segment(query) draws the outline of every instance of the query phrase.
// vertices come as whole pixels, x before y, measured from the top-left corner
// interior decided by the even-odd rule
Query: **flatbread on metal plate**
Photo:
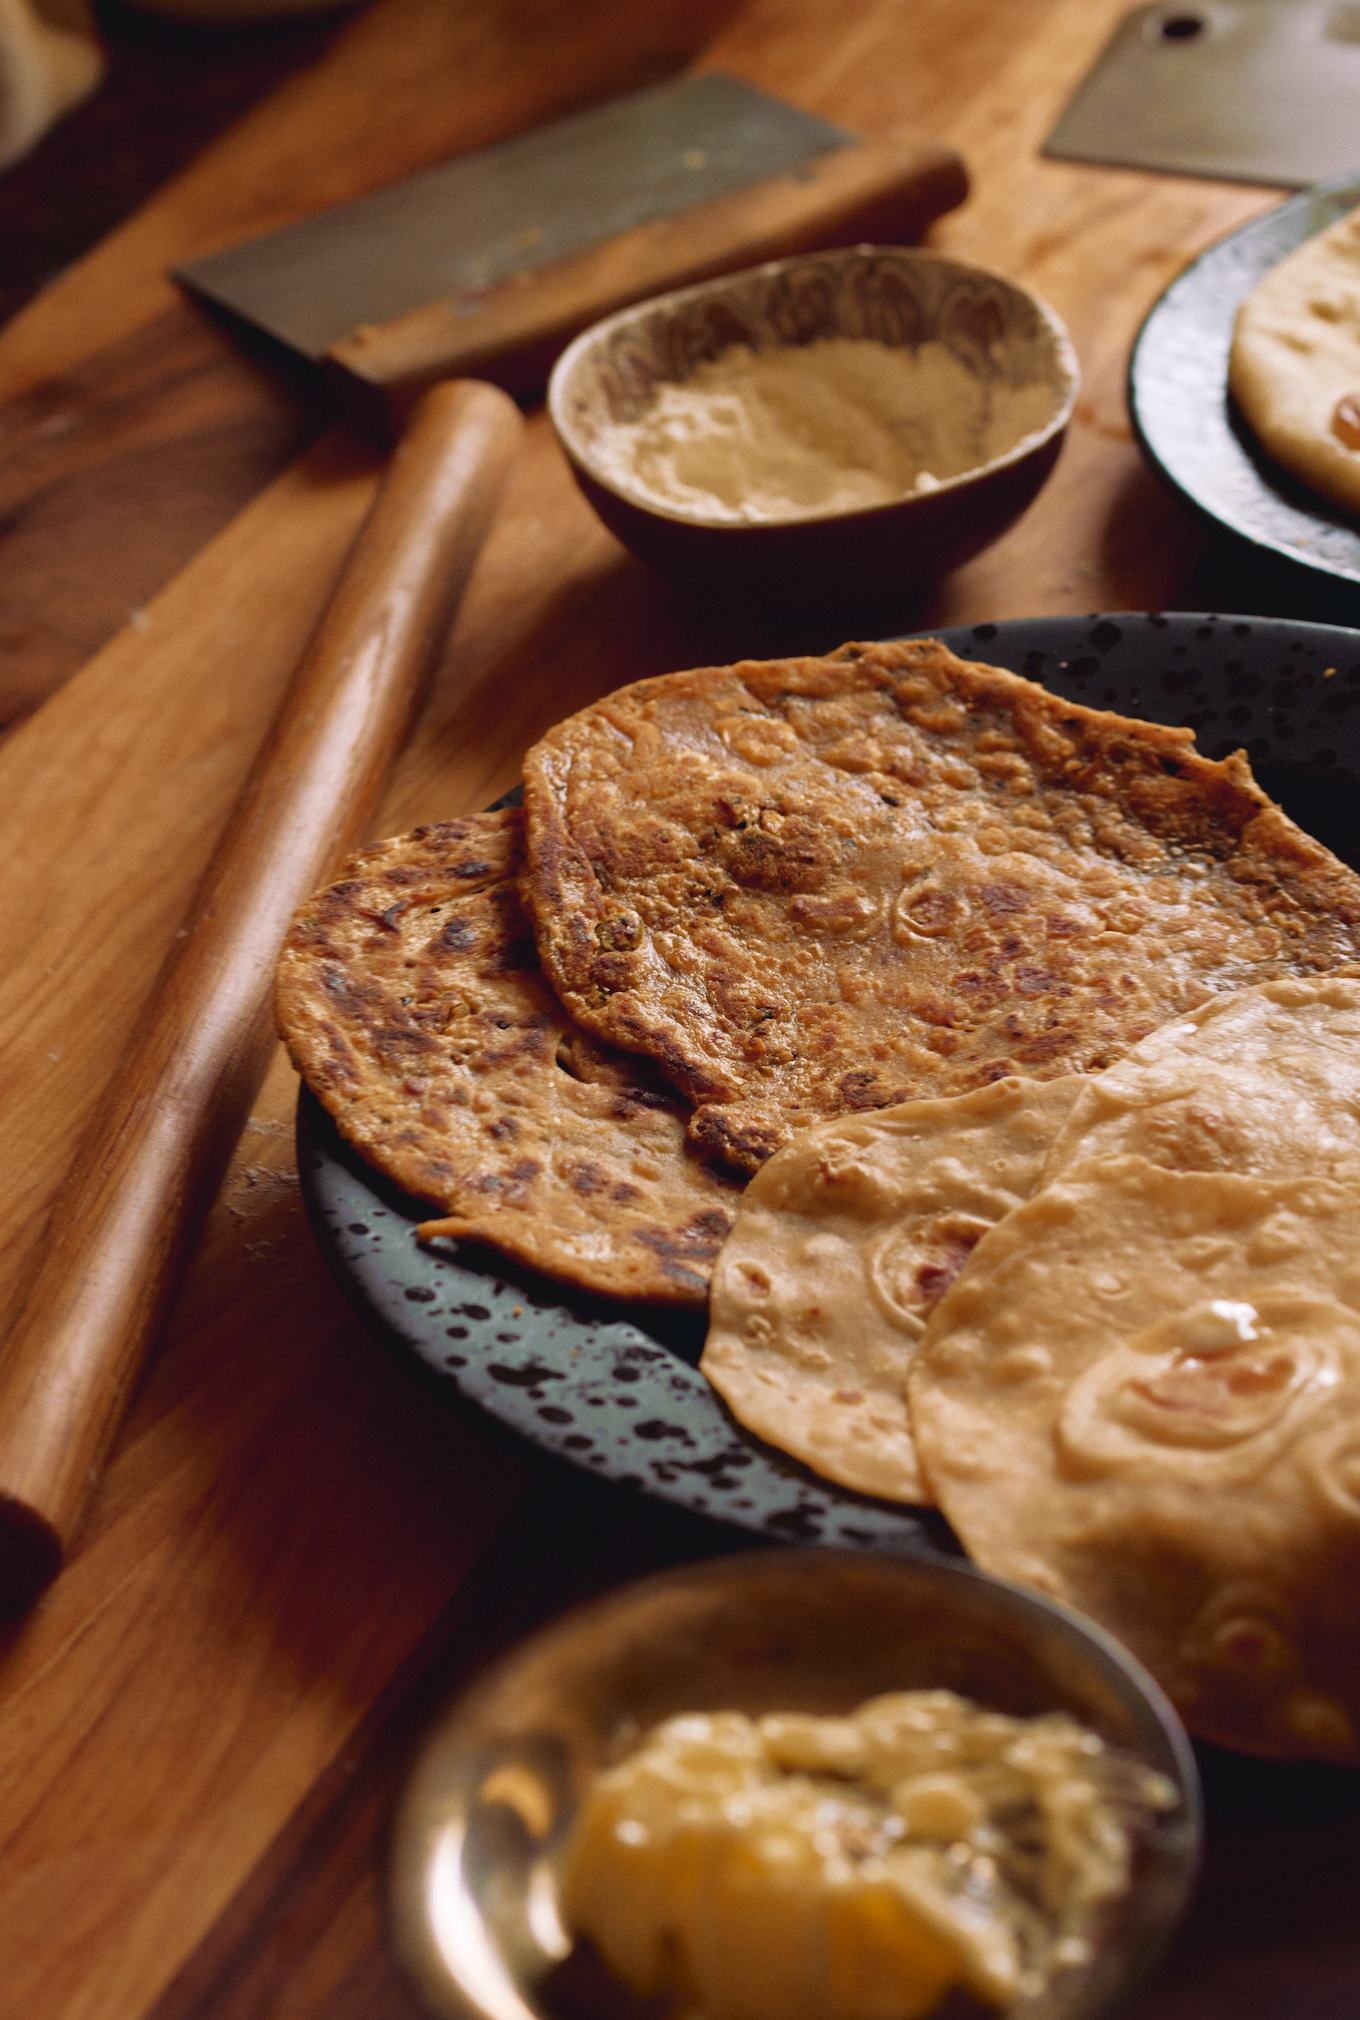
[[[338,882],[299,909],[280,961],[276,1000],[280,1028],[296,1066],[349,1141],[406,1191],[445,1210],[418,1232],[484,1240],[528,1265],[591,1291],[669,1304],[703,1304],[714,1256],[732,1221],[734,1180],[706,1165],[686,1143],[686,1110],[647,1062],[615,1053],[572,1024],[541,977],[516,885],[523,817],[513,809],[428,827],[361,853],[347,864]]]
[[[652,1057],[695,1106],[691,1137],[712,1154],[753,1170],[797,1129],[830,1115],[955,1094],[1013,1074],[1042,1080],[1104,1067],[1163,1022],[1221,991],[1285,976],[1360,969],[1360,880],[1265,798],[1240,754],[1216,763],[1196,754],[1191,733],[1083,708],[1010,673],[961,661],[936,642],[846,646],[830,657],[751,662],[666,676],[623,689],[552,729],[526,760],[527,863],[522,884],[546,975],[573,1016],[609,1043]]]
[[[746,1427],[843,1486],[897,1501],[928,1503],[909,1423],[905,1377],[928,1316],[986,1230],[1031,1194],[1053,1137],[1085,1082],[1069,1076],[1046,1085],[1010,1078],[952,1099],[912,1102],[870,1114],[827,1120],[799,1133],[757,1172],[738,1204],[735,1223],[715,1267],[710,1297],[710,1326],[700,1368]]]
[[[1269,270],[1243,300],[1236,317],[1229,359],[1228,385],[1245,418],[1267,452],[1303,482],[1352,513],[1360,512],[1360,209],[1307,240]]]
[[[927,1482],[975,1562],[1083,1609],[1129,1645],[1164,1686],[1194,1733],[1224,1745],[1274,1757],[1360,1758],[1360,1275],[1360,1188],[1324,1180],[1170,1171],[1133,1155],[1079,1164],[988,1232],[929,1322],[908,1378],[912,1420]]]

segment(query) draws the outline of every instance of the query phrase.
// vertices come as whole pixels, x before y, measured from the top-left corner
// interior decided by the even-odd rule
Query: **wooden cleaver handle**
[[[421,391],[440,378],[461,373],[488,379],[517,395],[540,389],[564,345],[592,322],[649,295],[786,255],[865,241],[896,242],[914,237],[933,219],[962,202],[969,188],[963,164],[955,152],[905,129],[859,141],[693,210],[652,221],[566,259],[478,294],[446,298],[382,324],[363,326],[329,349],[327,360],[342,411],[370,432],[391,431]]]
[[[337,591],[295,674],[152,993],[138,1033],[122,1059],[76,1157],[0,1360],[0,1602],[27,1603],[60,1568],[128,1396],[169,1299],[178,1262],[220,1182],[273,1049],[270,997],[274,965],[293,911],[365,830],[491,520],[522,426],[512,401],[490,385],[441,385],[420,402],[346,563]]]

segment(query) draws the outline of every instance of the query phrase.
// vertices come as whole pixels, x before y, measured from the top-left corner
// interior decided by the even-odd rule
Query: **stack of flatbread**
[[[1173,1682],[1173,1657],[1137,1621],[1158,1618],[1186,1663],[1224,1586],[1185,1512],[1208,1478],[1236,1481],[1277,1400],[1291,1426],[1346,1368],[1345,1286],[1322,1269],[1360,1180],[1360,1135],[1333,1071],[1359,1024],[1360,881],[1259,792],[1243,759],[1204,760],[1189,733],[1091,711],[926,642],[679,673],[624,689],[553,729],[526,759],[524,808],[442,824],[364,852],[298,914],[279,968],[278,1017],[295,1063],[348,1138],[403,1188],[439,1211],[418,1232],[478,1239],[567,1283],[618,1297],[701,1306],[714,1291],[704,1370],[743,1423],[824,1474],[869,1494],[940,1503],[980,1562],[1071,1598],[1107,1620]],[[1297,1628],[1284,1625],[1260,1662],[1283,1677],[1268,1750],[1350,1753],[1345,1695],[1301,1676]],[[1262,1745],[1259,1706],[1235,1726],[1201,1663],[1178,1700],[1201,1693],[1200,1729]],[[1311,1298],[1307,1348],[1276,1348],[1284,1312]],[[1299,1534],[1302,1484],[1283,1494],[1271,1547]],[[1252,1047],[1280,1055],[1243,1103],[1236,1082]],[[1246,1619],[1280,1621],[1280,1601],[1241,1600],[1227,1641]],[[1149,1616],[1147,1591],[1164,1577],[1177,1601]],[[1262,1017],[1286,1020],[1289,1042],[1259,1041]],[[1160,1401],[1126,1406],[1145,1369]]]
[[[278,1020],[294,1062],[351,1143],[407,1192],[444,1209],[418,1232],[488,1241],[530,1267],[596,1292],[663,1303],[703,1302],[714,1257],[730,1227],[738,1180],[688,1149],[685,1104],[648,1063],[599,1042],[566,1014],[543,978],[519,893],[524,817],[514,808],[430,826],[358,854],[337,882],[300,908],[281,956],[276,993]]]
[[[1084,1609],[1139,1653],[1199,1735],[1258,1753],[1360,1762],[1360,1143],[1360,980],[1339,977],[1269,983],[1219,997],[1152,1034],[1101,1074],[1039,1085],[1010,1079],[976,1094],[816,1125],[771,1159],[747,1191],[715,1275],[705,1369],[742,1418],[838,1480],[897,1498],[937,1501],[978,1564]]]
[[[834,655],[688,671],[628,687],[553,729],[526,759],[524,807],[441,824],[363,852],[298,913],[279,967],[277,1015],[295,1063],[351,1141],[409,1192],[442,1210],[439,1231],[485,1240],[566,1281],[619,1296],[700,1304],[741,1183],[798,1130],[829,1116],[873,1113],[908,1099],[949,1097],[1016,1076],[1041,1082],[1102,1068],[1162,1022],[1228,986],[1355,965],[1360,954],[1360,881],[1264,798],[1242,760],[1205,761],[1186,732],[1085,710],[1009,673],[961,662],[936,643],[847,646]]]

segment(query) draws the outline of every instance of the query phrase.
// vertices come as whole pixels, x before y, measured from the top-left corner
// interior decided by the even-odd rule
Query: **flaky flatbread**
[[[911,1434],[906,1397],[906,1371],[929,1312],[947,1289],[981,1235],[1032,1192],[1053,1136],[1085,1082],[1069,1076],[1046,1085],[1010,1078],[951,1100],[913,1102],[867,1115],[828,1120],[801,1132],[763,1166],[743,1195],[712,1279],[710,1328],[700,1368],[748,1428],[842,1485],[902,1502],[928,1502]]]
[[[1360,1188],[1324,1181],[1173,1172],[1131,1155],[1080,1164],[989,1231],[930,1321],[909,1375],[912,1420],[927,1480],[972,1557],[986,1569],[1036,1587],[1088,1612],[1127,1643],[1161,1681],[1196,1734],[1249,1752],[1360,1763],[1360,1615],[1353,1600],[1360,1574]]]
[[[1009,673],[960,661],[936,642],[847,646],[828,658],[754,662],[663,677],[623,689],[551,730],[525,762],[528,857],[523,884],[545,971],[572,1015],[606,1041],[652,1057],[697,1107],[690,1132],[708,1150],[753,1170],[796,1129],[830,1115],[953,1094],[1014,1074],[1040,1079],[1104,1067],[1159,1024],[1222,990],[1286,975],[1360,969],[1360,880],[1262,795],[1240,755],[1216,764],[1197,755],[1190,732],[1089,711]]]
[[[732,1179],[707,1167],[686,1145],[684,1107],[644,1062],[615,1053],[572,1024],[542,979],[515,883],[523,821],[514,810],[426,828],[362,853],[347,865],[339,882],[300,908],[281,957],[276,999],[280,1028],[295,1064],[351,1142],[406,1191],[443,1209],[446,1217],[423,1225],[421,1236],[451,1235],[486,1241],[530,1266],[592,1291],[670,1304],[703,1304],[714,1256],[730,1225],[735,1189]]]
[[[1235,324],[1229,363],[1229,388],[1248,423],[1268,453],[1305,483],[1351,512],[1360,512],[1360,211],[1355,211],[1301,245],[1267,272],[1240,306]]]

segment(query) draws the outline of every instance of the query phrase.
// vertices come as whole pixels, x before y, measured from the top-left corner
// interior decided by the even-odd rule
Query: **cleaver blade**
[[[1296,188],[1340,176],[1360,162],[1360,7],[1352,0],[1158,0],[1126,14],[1041,150],[1048,158]]]
[[[721,73],[705,73],[645,89],[438,167],[308,220],[183,264],[173,277],[200,299],[245,320],[327,368],[352,414],[396,422],[434,378],[474,371],[520,393],[540,387],[557,351],[591,320],[646,294],[765,258],[860,237],[907,235],[962,200],[968,184],[957,155],[916,135],[893,134],[866,141]]]

